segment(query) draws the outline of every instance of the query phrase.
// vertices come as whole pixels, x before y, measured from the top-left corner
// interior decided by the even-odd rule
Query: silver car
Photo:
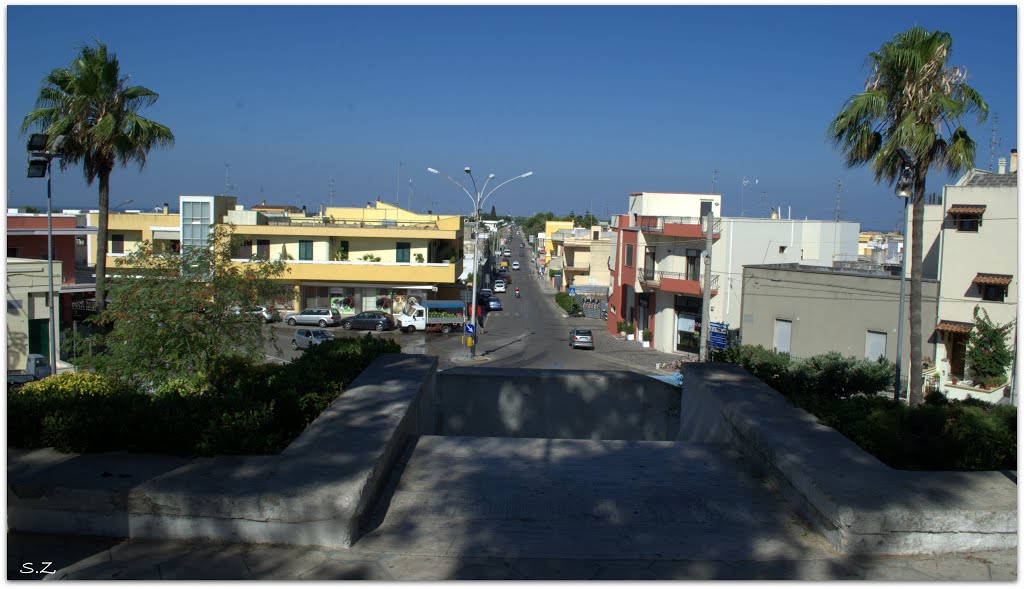
[[[337,325],[341,323],[341,318],[340,314],[336,309],[330,308],[310,308],[302,311],[296,314],[290,314],[286,316],[285,320],[287,324],[293,326],[297,324],[312,325],[319,325],[320,327],[333,326]]]
[[[306,329],[300,329],[296,331],[291,343],[293,349],[304,349],[308,348],[312,345],[318,345],[326,341],[333,340],[334,336],[327,331],[318,329],[314,330]]]
[[[594,349],[594,341],[592,332],[588,329],[577,329],[570,330],[569,337],[569,346],[574,349],[579,348]]]

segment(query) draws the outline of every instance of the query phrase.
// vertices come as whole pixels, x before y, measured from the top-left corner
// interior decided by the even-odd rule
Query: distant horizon
[[[505,185],[483,206],[520,217],[551,209],[604,216],[625,208],[629,192],[721,193],[723,215],[767,215],[770,207],[792,208],[794,218],[834,219],[837,192],[841,219],[888,230],[899,225],[903,206],[888,183],[876,184],[870,168],[844,168],[841,155],[825,139],[825,128],[850,96],[864,90],[866,56],[912,24],[950,32],[955,44],[948,64],[967,67],[970,82],[990,105],[988,121],[964,120],[977,146],[975,168],[986,169],[1018,145],[1018,6],[1007,5],[872,5],[420,6],[13,5],[7,8],[8,48],[33,46],[33,50],[7,54],[7,206],[45,206],[45,181],[24,177],[26,136],[19,131],[48,71],[69,65],[81,44],[100,39],[119,57],[122,73],[161,96],[140,114],[168,126],[177,138],[173,149],[151,151],[145,170],[116,167],[111,176],[110,205],[132,199],[142,211],[185,194],[231,193],[246,207],[265,200],[282,204],[356,206],[377,198],[412,210],[464,214],[472,210],[471,201],[445,174],[474,190],[463,168],[471,165],[480,184],[494,171],[497,183],[531,170],[535,175]],[[98,186],[85,184],[80,166],[61,171],[54,162],[53,197],[56,208],[96,207]],[[956,178],[932,171],[926,191],[936,192]],[[47,44],[36,42],[39,22],[47,23]]]

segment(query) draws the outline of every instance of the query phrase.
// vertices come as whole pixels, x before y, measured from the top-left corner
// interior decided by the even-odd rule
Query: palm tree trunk
[[[908,394],[910,405],[915,406],[923,403],[922,350],[922,274],[924,197],[927,166],[919,165],[914,182],[911,257],[910,326],[910,380]]]
[[[109,192],[109,170],[99,170],[99,194],[97,244],[96,275],[96,307],[98,312],[102,312],[105,308],[106,286],[106,262],[108,238]]]

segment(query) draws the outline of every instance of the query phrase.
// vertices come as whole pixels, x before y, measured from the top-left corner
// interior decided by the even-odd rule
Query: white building
[[[924,319],[923,331],[927,332],[934,325],[933,346],[934,368],[925,374],[937,388],[952,398],[973,397],[995,402],[1012,393],[1013,366],[1007,372],[1008,386],[986,391],[972,385],[972,373],[966,359],[967,340],[974,324],[973,311],[976,305],[985,310],[993,323],[1002,324],[1017,320],[1018,214],[1017,161],[1015,149],[1011,154],[1009,173],[1005,171],[1005,160],[1001,160],[998,174],[980,170],[971,170],[954,185],[944,186],[942,204],[926,208],[926,223],[924,256],[926,273],[931,268],[937,269],[939,281],[939,301],[934,322]]]

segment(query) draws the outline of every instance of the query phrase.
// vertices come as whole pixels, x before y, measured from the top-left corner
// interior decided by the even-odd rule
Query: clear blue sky
[[[406,206],[412,191],[412,207],[462,215],[471,211],[470,199],[444,178],[425,172],[429,165],[463,180],[463,166],[472,166],[478,182],[494,171],[499,181],[532,169],[534,176],[505,185],[484,205],[511,214],[592,210],[600,217],[625,210],[628,192],[710,192],[715,168],[726,216],[740,212],[741,178],[758,179],[743,191],[745,206],[757,212],[763,191],[768,202],[792,208],[794,217],[832,218],[837,178],[842,178],[841,217],[875,229],[894,229],[902,207],[889,186],[876,186],[868,168],[845,169],[823,133],[848,96],[864,90],[866,54],[914,24],[951,33],[955,44],[950,64],[967,66],[971,82],[998,115],[999,156],[1018,146],[1017,6],[576,6],[403,6],[213,7],[183,6],[7,6],[7,154],[9,206],[45,204],[45,181],[25,178],[25,137],[18,132],[48,70],[68,65],[80,44],[99,38],[115,51],[132,82],[158,91],[160,100],[143,114],[170,127],[176,136],[174,149],[153,151],[147,169],[117,168],[111,179],[111,206],[132,198],[131,209],[176,202],[179,194],[221,194],[225,186],[225,162],[240,202],[249,206],[260,201],[314,206],[328,200],[330,178],[335,180],[334,205],[360,206],[377,197]],[[54,205],[59,208],[96,207],[97,192],[76,169],[54,175]],[[992,118],[984,124],[968,123],[978,145],[976,165],[989,168]],[[951,179],[933,174],[929,193]]]

